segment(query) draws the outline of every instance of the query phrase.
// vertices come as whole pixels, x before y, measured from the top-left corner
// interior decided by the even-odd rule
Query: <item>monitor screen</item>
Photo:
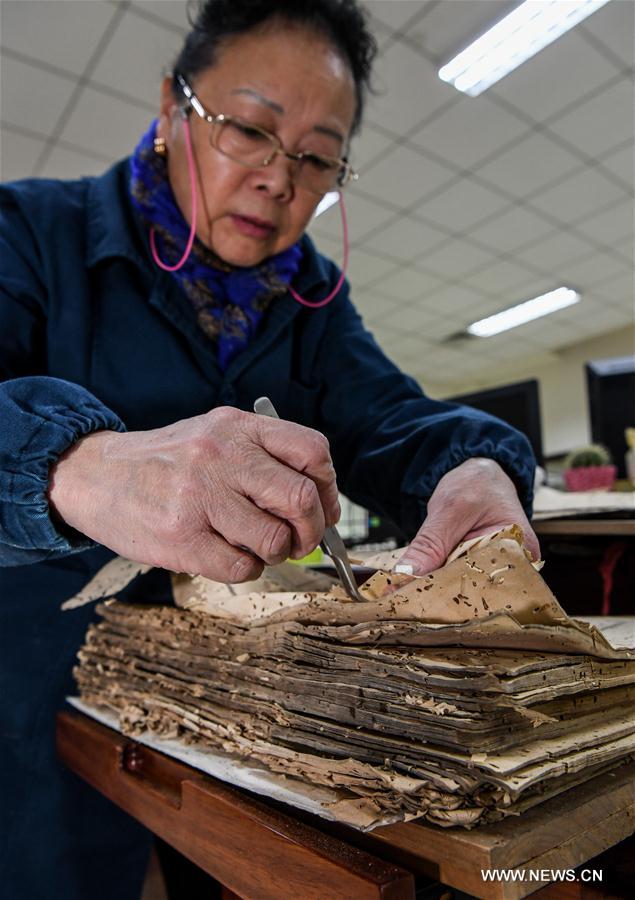
[[[635,355],[592,361],[586,364],[587,388],[592,440],[607,447],[618,470],[618,478],[626,478],[625,461],[626,444],[624,434],[626,427],[635,427]]]
[[[463,395],[445,398],[451,401],[470,406],[498,417],[525,434],[531,443],[537,462],[542,465],[543,461],[542,432],[540,414],[539,385],[536,379],[527,380]]]

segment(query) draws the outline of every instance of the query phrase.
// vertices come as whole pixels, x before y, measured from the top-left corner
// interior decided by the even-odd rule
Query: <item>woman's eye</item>
[[[330,170],[336,167],[335,163],[325,158],[309,153],[305,153],[302,158],[309,166],[321,172]]]
[[[235,129],[241,137],[256,141],[260,140],[261,141],[266,140],[266,138],[261,131],[245,123],[237,122],[233,121],[231,124],[233,129]]]

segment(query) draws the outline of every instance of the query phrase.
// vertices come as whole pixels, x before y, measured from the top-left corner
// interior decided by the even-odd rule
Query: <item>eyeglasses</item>
[[[359,177],[345,159],[325,156],[308,151],[292,153],[285,149],[277,135],[237,117],[220,114],[215,115],[207,111],[200,102],[183,76],[177,72],[176,79],[189,105],[199,117],[210,125],[210,143],[214,149],[241,165],[255,169],[268,166],[279,153],[297,163],[295,182],[310,191],[322,195],[336,188],[340,188]]]

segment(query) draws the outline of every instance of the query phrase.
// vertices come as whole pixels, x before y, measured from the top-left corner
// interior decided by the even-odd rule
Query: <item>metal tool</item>
[[[335,526],[330,526],[325,529],[323,537],[320,543],[320,547],[332,560],[341,582],[348,596],[355,601],[366,602],[365,598],[360,594],[344,543]],[[261,397],[254,402],[254,413],[274,418],[279,418],[275,408],[269,398]]]

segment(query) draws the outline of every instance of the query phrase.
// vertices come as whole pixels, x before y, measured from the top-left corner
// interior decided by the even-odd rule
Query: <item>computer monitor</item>
[[[585,365],[592,440],[607,447],[618,470],[618,477],[626,478],[625,461],[626,444],[624,434],[626,427],[635,427],[635,355],[591,361]]]
[[[543,464],[542,432],[540,414],[539,385],[537,379],[531,379],[467,394],[445,398],[451,401],[470,406],[498,417],[525,434],[530,442],[538,463]]]

